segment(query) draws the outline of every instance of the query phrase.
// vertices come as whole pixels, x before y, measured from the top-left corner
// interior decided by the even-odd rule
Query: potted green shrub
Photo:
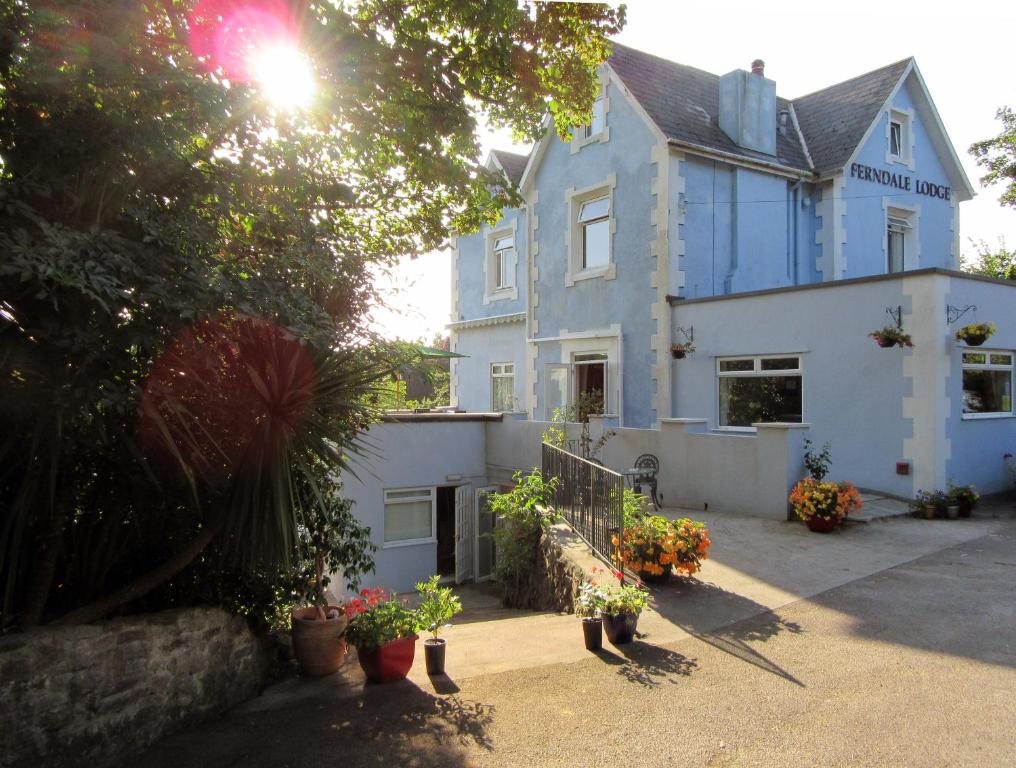
[[[648,592],[640,585],[624,585],[608,592],[601,607],[601,619],[607,638],[612,644],[617,645],[629,643],[633,640],[640,614],[648,606]],[[614,575],[620,579],[622,573],[618,571]]]
[[[602,628],[601,613],[607,597],[606,591],[594,580],[583,582],[576,605],[575,614],[581,619],[583,631],[584,643],[587,650],[594,651],[602,649]]]
[[[353,600],[347,607],[347,614],[350,618],[346,631],[346,640],[356,648],[359,663],[369,681],[376,682],[389,682],[405,678],[412,666],[414,659],[417,633],[421,627],[419,612],[409,609],[407,600],[386,592],[380,588],[361,592],[360,598]]]
[[[424,641],[426,667],[428,675],[439,675],[444,674],[447,639],[439,637],[440,631],[448,626],[448,621],[462,610],[461,602],[450,587],[439,587],[439,575],[434,575],[428,581],[416,583],[416,589],[423,597],[423,601],[417,610],[422,628],[430,632],[432,636]]]
[[[970,517],[973,509],[978,503],[980,496],[976,489],[973,485],[959,486],[950,485],[948,492],[950,502],[958,506],[958,513],[959,517],[966,518]]]
[[[920,490],[916,494],[914,500],[910,502],[910,508],[913,516],[926,519],[934,519],[936,512],[936,506],[934,500],[933,493]]]
[[[980,346],[998,330],[996,325],[990,321],[986,323],[975,323],[964,326],[955,333],[956,340],[964,341],[969,346]]]
[[[891,326],[887,326],[879,330],[870,333],[869,337],[875,340],[881,348],[890,348],[895,346],[912,348],[914,346],[910,335],[904,332],[901,327]]]

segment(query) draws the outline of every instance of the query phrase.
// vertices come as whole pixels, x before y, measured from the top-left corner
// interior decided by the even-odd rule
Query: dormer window
[[[591,123],[583,127],[583,138],[591,138],[597,136],[604,130],[605,125],[604,102],[603,97],[599,97],[593,102]]]

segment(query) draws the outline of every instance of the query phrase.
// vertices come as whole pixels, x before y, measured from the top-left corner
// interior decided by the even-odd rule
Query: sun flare
[[[315,80],[311,66],[306,56],[294,46],[290,44],[278,44],[265,47],[254,54],[251,61],[252,72],[262,94],[271,105],[282,110],[291,110],[306,107],[312,99],[315,91]]]

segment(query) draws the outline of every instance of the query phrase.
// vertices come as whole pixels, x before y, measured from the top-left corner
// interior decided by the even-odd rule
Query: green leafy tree
[[[376,300],[368,267],[441,246],[450,227],[469,232],[519,200],[516,189],[478,165],[477,119],[511,128],[520,139],[536,139],[548,111],[559,134],[588,120],[596,85],[594,73],[625,15],[599,4],[539,3],[532,18],[512,0],[307,2],[303,4],[231,0],[220,7],[301,8],[286,24],[313,67],[317,96],[304,110],[283,111],[200,44],[217,20],[192,1],[0,0],[0,580],[3,624],[30,626],[49,616],[83,622],[135,604],[213,555],[230,567],[275,574],[294,559],[301,525],[318,499],[299,495],[320,461],[334,472],[346,467],[358,433],[376,417],[369,397],[399,363],[366,329],[365,314]]]
[[[971,243],[974,247],[976,254],[974,259],[964,259],[962,265],[965,270],[985,276],[1008,280],[1016,280],[1016,252],[1007,248],[1004,239],[1000,238],[997,248],[993,248],[984,240],[975,241],[971,239]]]
[[[998,136],[972,144],[969,150],[976,160],[987,172],[981,179],[982,185],[986,186],[1001,182],[1006,185],[1000,198],[1000,204],[1016,207],[1016,112],[1006,105],[997,111],[996,118],[1002,122],[1002,131]]]

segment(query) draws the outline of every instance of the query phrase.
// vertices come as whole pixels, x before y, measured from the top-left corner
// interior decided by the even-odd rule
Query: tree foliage
[[[340,470],[373,415],[369,395],[401,361],[366,330],[365,315],[375,298],[368,268],[440,246],[450,227],[469,232],[517,199],[517,191],[478,165],[477,115],[532,140],[549,112],[559,133],[587,120],[595,88],[594,73],[624,15],[597,4],[540,3],[533,18],[513,0],[286,2],[279,0],[80,0],[0,0],[0,579],[4,625],[17,616],[28,626],[46,615],[85,620],[138,601],[212,555],[231,567],[274,574],[293,557],[309,507],[316,463]],[[318,94],[307,110],[283,113],[264,100],[254,83],[232,76],[200,45],[216,14],[247,6],[285,15],[312,63]]]
[[[975,241],[971,240],[971,244],[975,247],[976,257],[972,260],[963,259],[963,268],[968,271],[988,277],[1016,281],[1016,252],[1007,248],[1004,239],[1000,238],[997,248],[993,248],[984,240]]]
[[[1002,183],[1006,185],[999,200],[1002,205],[1016,207],[1016,113],[1007,105],[997,111],[996,118],[1002,122],[1002,131],[998,136],[972,144],[969,151],[987,172],[981,179],[981,183],[986,186],[997,183]]]

